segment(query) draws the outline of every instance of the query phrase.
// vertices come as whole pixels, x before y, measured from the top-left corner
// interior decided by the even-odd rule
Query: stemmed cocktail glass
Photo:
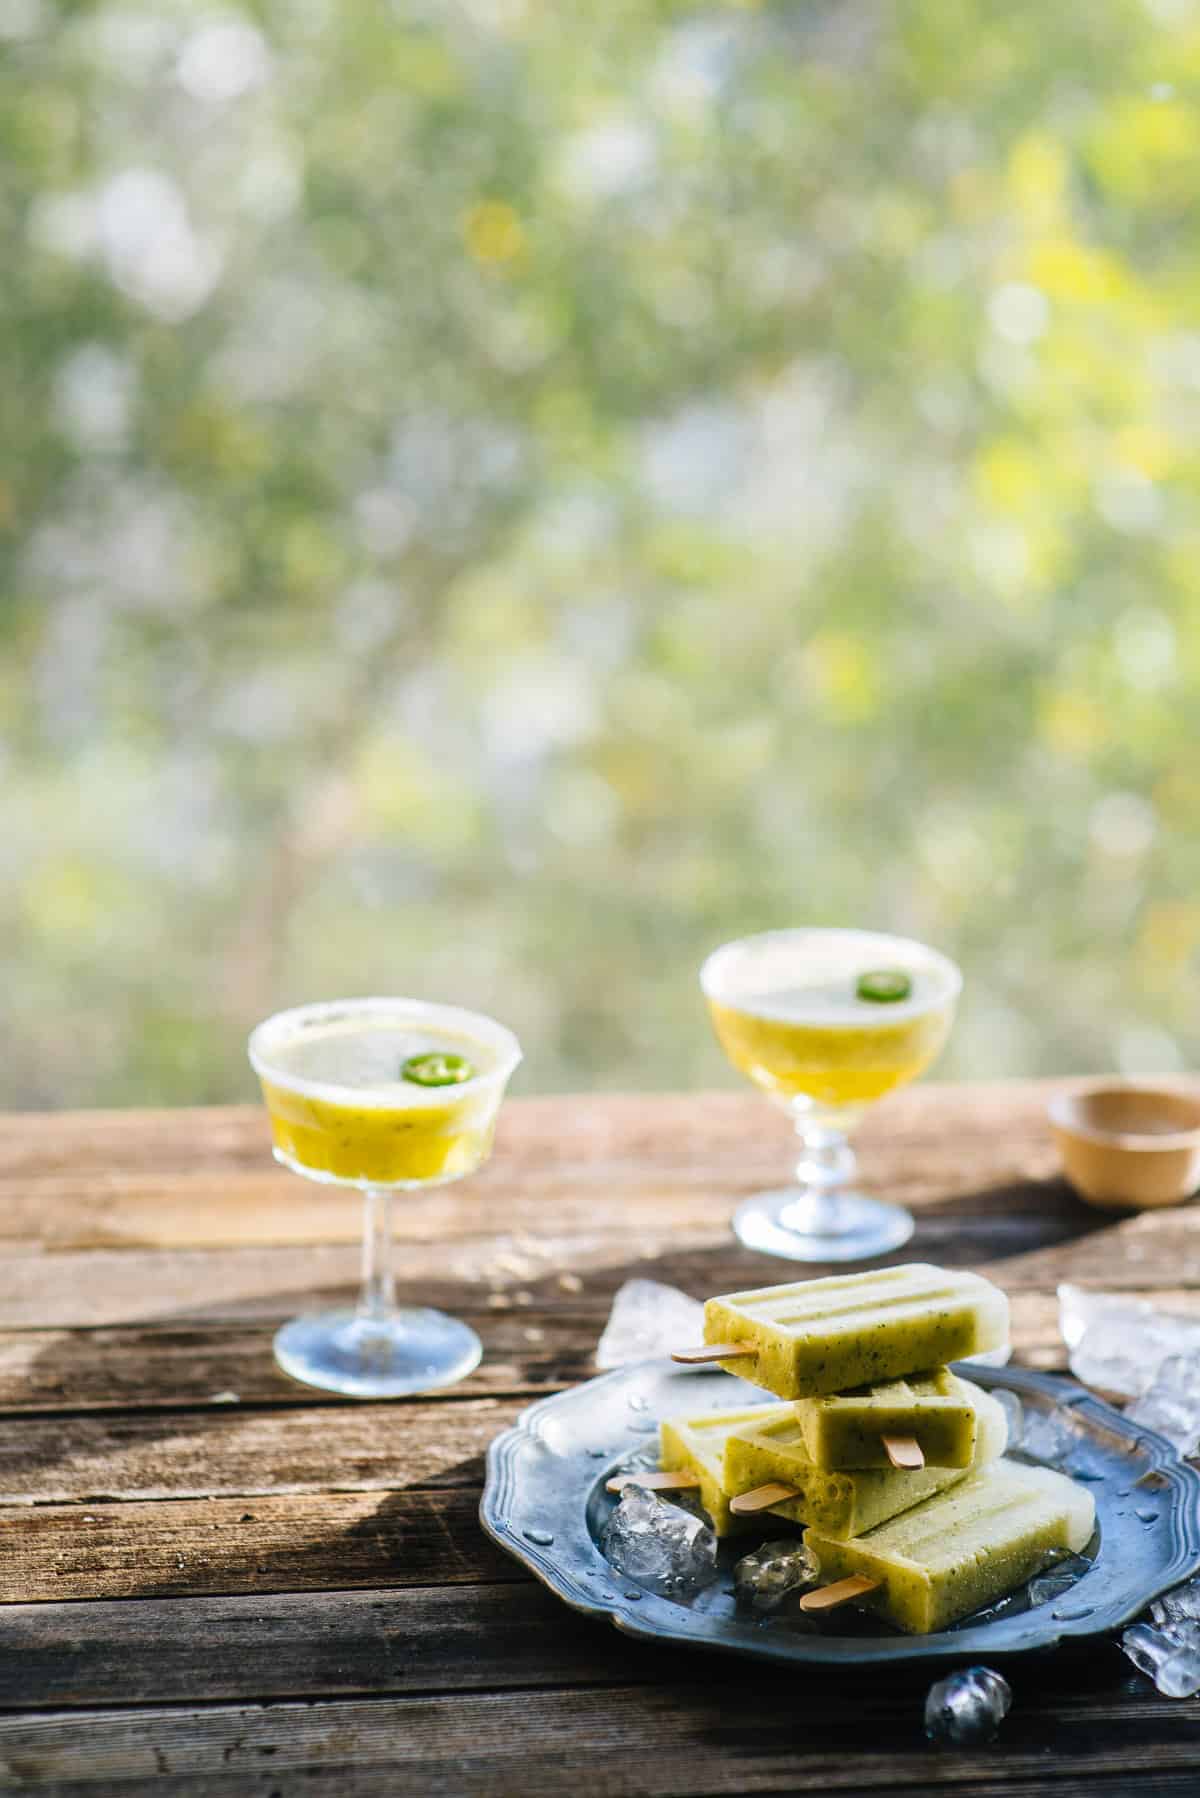
[[[299,1316],[275,1335],[275,1356],[282,1370],[306,1384],[357,1397],[393,1397],[454,1383],[470,1372],[481,1358],[480,1340],[467,1324],[427,1307],[396,1307],[391,1266],[391,1208],[394,1194],[444,1184],[471,1174],[489,1156],[500,1100],[522,1054],[514,1034],[488,1017],[453,1007],[403,999],[369,998],[310,1005],[276,1014],[251,1033],[248,1049],[270,1116],[276,1159],[306,1178],[356,1189],[365,1199],[362,1291],[357,1307]]]
[[[735,1213],[734,1231],[746,1246],[800,1262],[852,1261],[886,1253],[907,1241],[914,1227],[909,1212],[852,1190],[857,1163],[848,1137],[869,1105],[927,1069],[948,1036],[962,978],[955,964],[935,951],[905,938],[853,930],[812,928],[773,931],[727,943],[706,959],[700,977],[716,1034],[730,1062],[790,1113],[802,1146],[794,1186],[752,1196]]]

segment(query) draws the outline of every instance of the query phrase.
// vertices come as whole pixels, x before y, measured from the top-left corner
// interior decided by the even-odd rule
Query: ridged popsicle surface
[[[705,1304],[705,1342],[749,1342],[754,1352],[725,1361],[727,1369],[785,1399],[819,1396],[927,1370],[1001,1345],[1008,1336],[1008,1301],[999,1288],[977,1275],[919,1263],[869,1272],[827,1278],[714,1297]]]

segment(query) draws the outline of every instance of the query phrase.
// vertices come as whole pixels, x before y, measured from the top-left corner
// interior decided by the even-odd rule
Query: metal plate
[[[1062,1468],[1089,1483],[1098,1510],[1093,1565],[1058,1601],[1030,1608],[1025,1588],[949,1630],[925,1637],[906,1636],[865,1614],[846,1609],[820,1619],[803,1615],[792,1603],[764,1619],[737,1604],[732,1591],[732,1564],[761,1541],[788,1534],[788,1526],[764,1516],[761,1528],[721,1544],[718,1579],[688,1604],[667,1600],[614,1573],[599,1548],[600,1534],[615,1502],[603,1486],[631,1453],[653,1447],[658,1419],[764,1401],[763,1392],[724,1372],[682,1369],[665,1360],[625,1367],[532,1405],[490,1447],[480,1517],[486,1531],[574,1609],[610,1620],[629,1634],[789,1662],[850,1666],[994,1658],[1106,1633],[1136,1617],[1156,1595],[1188,1578],[1200,1565],[1200,1476],[1162,1437],[1133,1423],[1067,1378],[964,1363],[959,1370],[982,1386],[1016,1391],[1028,1411],[1062,1412],[1077,1440]]]

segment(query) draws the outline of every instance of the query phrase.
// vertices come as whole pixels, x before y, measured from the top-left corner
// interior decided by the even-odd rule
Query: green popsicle
[[[961,1482],[854,1539],[844,1541],[811,1527],[803,1539],[818,1561],[822,1580],[831,1583],[858,1576],[878,1583],[855,1601],[910,1633],[926,1634],[942,1629],[1015,1589],[1044,1565],[1052,1550],[1082,1551],[1094,1530],[1094,1502],[1086,1488],[1048,1468],[1020,1465],[1002,1459],[967,1476]]]

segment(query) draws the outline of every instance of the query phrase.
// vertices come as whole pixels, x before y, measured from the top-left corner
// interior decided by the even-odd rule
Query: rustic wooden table
[[[733,1201],[786,1172],[791,1144],[786,1123],[753,1095],[555,1098],[509,1102],[494,1163],[479,1177],[398,1208],[400,1297],[443,1304],[475,1323],[487,1347],[478,1373],[445,1395],[374,1406],[323,1398],[276,1373],[269,1342],[278,1321],[351,1288],[357,1272],[358,1206],[271,1166],[262,1115],[250,1109],[9,1117],[0,1131],[0,1527],[0,1706],[0,1788],[96,1797],[119,1792],[356,1798],[366,1794],[680,1794],[907,1791],[1059,1798],[1200,1793],[1200,1703],[1162,1700],[1109,1643],[1014,1669],[1015,1708],[995,1746],[967,1755],[930,1750],[920,1732],[925,1679],[869,1676],[854,1683],[652,1647],[569,1612],[483,1537],[476,1518],[485,1444],[532,1397],[584,1378],[615,1287],[641,1272],[701,1294],[786,1277],[787,1266],[742,1252],[728,1230]],[[1053,1290],[1063,1277],[1144,1292],[1200,1313],[1200,1206],[1119,1221],[1081,1206],[1057,1178],[1043,1118],[1045,1086],[925,1087],[882,1106],[862,1135],[865,1178],[915,1209],[920,1225],[906,1255],[988,1270],[1012,1295],[1017,1358],[1038,1367],[1062,1366]]]

